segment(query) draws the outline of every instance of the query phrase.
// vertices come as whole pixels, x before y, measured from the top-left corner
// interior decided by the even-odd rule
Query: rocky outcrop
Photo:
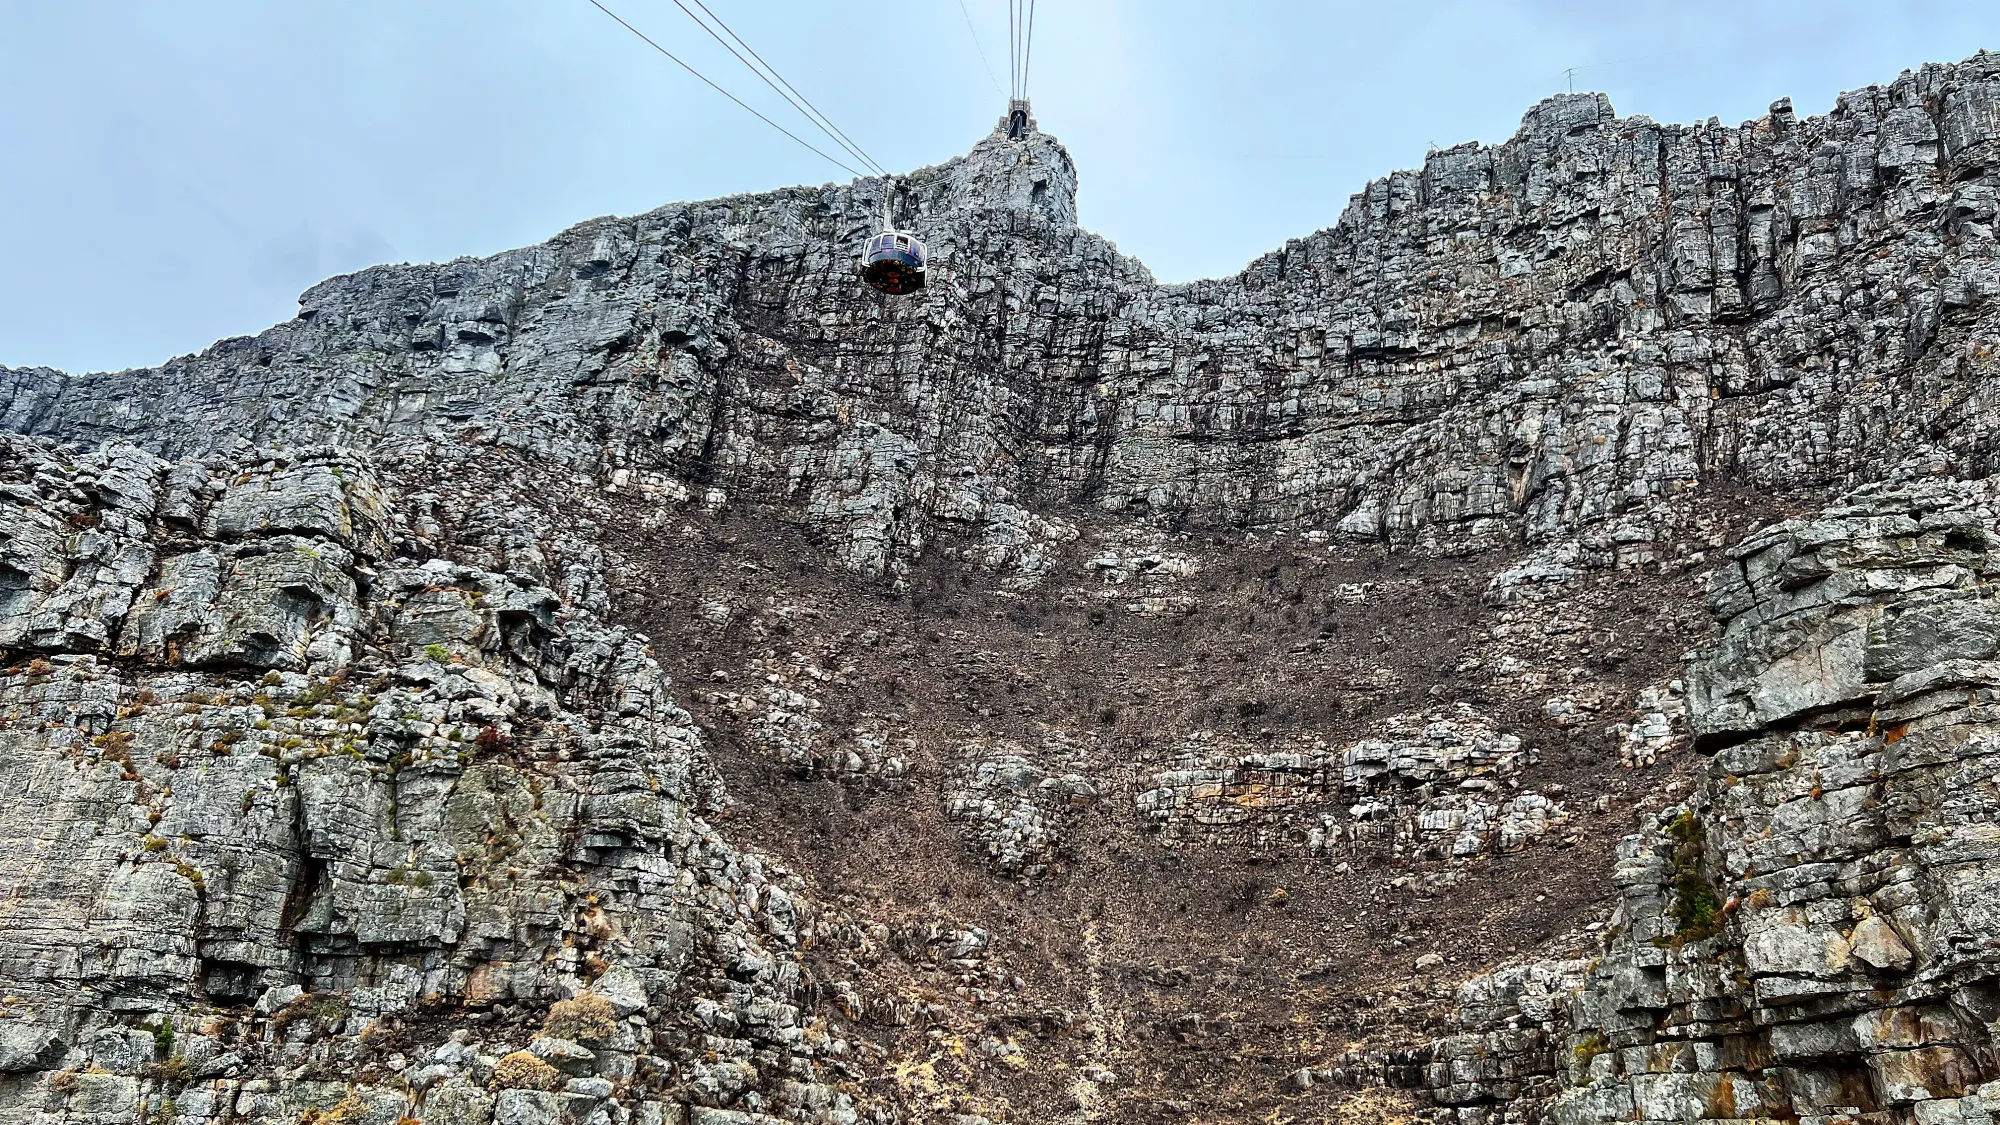
[[[1505,781],[1538,757],[1538,749],[1522,746],[1519,736],[1493,731],[1463,704],[1455,714],[1391,716],[1381,734],[1335,752],[1322,742],[1309,749],[1230,753],[1215,746],[1212,733],[1180,749],[1172,769],[1156,773],[1134,801],[1170,837],[1252,837],[1261,843],[1287,839],[1317,852],[1342,849],[1342,842],[1373,838],[1466,856],[1492,847],[1515,848],[1568,818],[1561,803],[1539,793],[1505,794]]]
[[[1679,127],[1617,116],[1597,94],[1547,99],[1505,145],[1452,147],[1359,193],[1337,223],[1221,280],[1165,287],[1076,222],[1071,158],[1039,131],[897,179],[676,204],[486,259],[377,268],[315,286],[291,322],[152,369],[86,375],[0,370],[0,1122],[40,1125],[556,1125],[1155,1120],[1740,1121],[1986,1125],[1996,1108],[1992,705],[2000,636],[1983,594],[1992,576],[2000,58],[1983,55],[1844,96],[1828,116]],[[856,284],[851,251],[885,209],[931,244],[934,284],[892,301]],[[1719,627],[1689,665],[1695,581],[1721,566],[1707,591]]]
[[[1427,1080],[1448,1121],[1549,1120],[1566,1125],[1619,1121],[1794,1120],[1820,1125],[1917,1122],[1983,1125],[2000,1112],[2000,878],[1994,703],[2000,672],[1986,591],[2000,565],[2000,512],[1993,483],[1927,479],[1864,489],[1814,518],[1788,521],[1744,539],[1710,584],[1710,603],[1724,629],[1690,664],[1690,725],[1715,748],[1697,794],[1621,847],[1616,877],[1621,902],[1598,960],[1509,970],[1469,983],[1459,996],[1464,1033],[1437,1043]]]
[[[0,1111],[8,1121],[392,1120],[684,1120],[688,1102],[851,1122],[856,1112],[813,1060],[846,1047],[807,1025],[797,946],[814,938],[814,915],[797,878],[729,845],[704,818],[725,804],[697,733],[639,638],[516,576],[386,555],[404,525],[363,459],[328,451],[246,466],[164,462],[127,445],[80,456],[10,437],[1,523],[9,583],[0,632],[17,661],[0,680],[0,853],[9,891],[0,920]]]
[[[1173,525],[1289,527],[1452,552],[1529,542],[1547,554],[1515,580],[1683,554],[1705,536],[1682,493],[1711,478],[1791,490],[1882,478],[1911,457],[1990,472],[1995,272],[1991,165],[2000,142],[2000,57],[1982,55],[1843,96],[1830,116],[1799,121],[1786,102],[1739,128],[1618,118],[1602,95],[1559,95],[1532,109],[1506,145],[1454,147],[1367,187],[1332,228],[1286,245],[1230,279],[1166,287],[1075,223],[1072,161],[1049,136],[987,137],[968,156],[899,179],[891,210],[932,244],[940,281],[917,298],[888,302],[853,283],[851,250],[883,210],[882,180],[746,196],[585,223],[546,244],[483,260],[372,269],[313,288],[293,322],[151,370],[74,377],[39,369],[0,371],[0,412],[14,428],[93,442],[124,438],[173,457],[326,441],[448,462],[468,443],[518,446],[546,472],[678,501],[777,503],[857,572],[896,577],[937,546],[1030,582],[1075,529],[1061,512],[1072,504]]]

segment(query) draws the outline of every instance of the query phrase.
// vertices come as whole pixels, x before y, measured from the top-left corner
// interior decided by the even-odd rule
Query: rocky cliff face
[[[1968,476],[1989,470],[1993,189],[1984,176],[2000,145],[1999,64],[1983,56],[1845,96],[1831,116],[1799,123],[1786,105],[1738,129],[1617,118],[1601,95],[1565,95],[1536,106],[1507,145],[1457,147],[1367,187],[1333,228],[1289,245],[1228,280],[1166,287],[1075,224],[1072,162],[1050,137],[986,138],[966,158],[915,173],[897,188],[891,210],[930,241],[948,279],[913,300],[888,303],[852,283],[851,249],[883,210],[880,180],[669,207],[634,219],[589,222],[546,244],[480,261],[375,269],[314,288],[292,323],[153,370],[70,379],[48,371],[5,372],[0,397],[12,428],[91,442],[121,437],[176,457],[313,441],[402,450],[485,441],[517,447],[547,471],[631,489],[699,485],[745,501],[778,503],[809,522],[842,560],[866,574],[900,574],[933,540],[952,539],[980,561],[1031,576],[1066,529],[1051,511],[1073,504],[1174,525],[1294,528],[1457,551],[1529,541],[1585,562],[1640,561],[1685,520],[1673,498],[1706,473],[1786,491],[1876,478],[1910,457],[1946,458]]]
[[[1828,117],[1682,127],[1617,116],[1599,95],[1550,98],[1506,145],[1449,149],[1360,193],[1338,223],[1225,280],[1167,287],[1076,224],[1070,157],[1039,131],[899,179],[674,206],[484,260],[373,269],[315,287],[292,322],[150,370],[92,375],[0,368],[0,748],[0,1120],[488,1125],[1205,1119],[1984,1122],[1993,1111],[1994,794],[1983,695],[2000,635],[1981,598],[1996,532],[1991,491],[2000,61],[1985,55],[1844,96]],[[856,284],[850,253],[885,204],[931,244],[937,281],[919,296],[888,300]]]
[[[404,1113],[402,1069],[436,1078],[504,1073],[506,1047],[541,1042],[515,1012],[586,974],[603,1004],[580,1029],[544,1028],[562,1043],[539,1053],[578,1075],[583,1096],[658,1081],[661,1056],[690,1055],[694,1040],[714,1039],[688,1075],[736,1088],[753,1058],[812,1109],[852,1104],[817,1081],[795,949],[814,924],[798,878],[730,847],[704,819],[721,799],[690,717],[674,705],[642,639],[566,606],[552,590],[504,574],[386,556],[397,517],[364,464],[330,451],[249,470],[168,462],[117,444],[73,461],[13,440],[6,522],[9,648],[40,652],[6,679],[4,847],[10,889],[0,969],[7,983],[3,1086],[17,1111],[46,1091],[84,1117]],[[443,1045],[408,1035],[404,1020],[465,1003],[483,1011]],[[437,1112],[483,1116],[494,1100],[468,1086]],[[564,1105],[528,1082],[510,1113]],[[290,1078],[284,1085],[204,1082],[245,1072]]]
[[[1724,630],[1693,662],[1690,725],[1716,746],[1693,796],[1620,845],[1615,878],[1620,900],[1600,958],[1510,968],[1468,983],[1460,994],[1466,1032],[1440,1042],[1425,1076],[1452,1121],[1549,1118],[1560,1123],[1766,1119],[1824,1123],[1950,1122],[1983,1125],[2000,1112],[1994,1048],[2000,1021],[2000,837],[1993,705],[2000,637],[1988,598],[1999,534],[1991,479],[1974,482],[1927,480],[1866,488],[1815,518],[1789,521],[1743,540],[1710,584],[1709,601]]]

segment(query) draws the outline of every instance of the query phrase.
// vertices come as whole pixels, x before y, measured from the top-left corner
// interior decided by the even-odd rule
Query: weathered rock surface
[[[11,1120],[178,1119],[408,1116],[435,1099],[445,1119],[553,1120],[550,1105],[581,1122],[617,1088],[622,1112],[683,1113],[682,1083],[700,1100],[853,1121],[852,1099],[827,1087],[813,1060],[828,1042],[807,1030],[797,946],[815,935],[799,879],[729,846],[703,818],[723,801],[698,736],[639,637],[566,607],[551,590],[504,574],[384,555],[401,522],[363,462],[332,452],[244,466],[164,462],[127,445],[76,456],[10,436],[4,449],[9,503],[0,516],[11,588],[1,626],[15,650],[43,651],[0,681],[0,846],[9,892],[0,922],[0,1100]],[[573,1077],[554,1102],[512,1104],[498,1060],[521,1048]],[[552,1003],[599,996],[603,1014],[560,1037],[533,1035]],[[441,1043],[409,1034],[405,1021],[471,1007],[478,1013]]]
[[[915,557],[940,544],[1029,582],[1074,529],[1058,510],[1075,503],[1164,523],[1310,529],[1454,552],[1526,542],[1548,548],[1548,562],[1519,579],[1676,552],[1695,536],[1678,494],[1706,476],[1786,490],[1880,478],[1911,457],[1947,461],[1963,476],[1991,471],[1995,198],[1985,173],[2000,142],[2000,57],[1983,55],[1843,96],[1830,116],[1800,122],[1785,103],[1739,129],[1617,117],[1601,94],[1559,95],[1532,109],[1507,145],[1454,147],[1366,188],[1333,228],[1289,244],[1230,279],[1167,287],[1075,224],[1073,164],[1051,137],[988,137],[966,156],[901,180],[894,210],[933,246],[941,282],[911,300],[887,302],[853,283],[850,254],[883,202],[881,180],[670,206],[637,218],[593,220],[543,245],[475,261],[372,269],[313,288],[295,321],[153,370],[75,377],[44,370],[0,370],[0,414],[13,429],[90,441],[123,438],[175,457],[322,441],[447,458],[438,447],[497,442],[529,453],[539,470],[669,499],[783,501],[842,562],[865,574],[904,576]]]
[[[1991,481],[1927,479],[1866,488],[1810,519],[1788,521],[1744,539],[1710,584],[1710,602],[1724,629],[1691,663],[1690,725],[1717,746],[1692,799],[1622,845],[1616,875],[1621,901],[1600,960],[1516,968],[1466,984],[1459,1002],[1465,1032],[1437,1043],[1425,1080],[1447,1121],[1550,1120],[1557,1122],[1795,1120],[1814,1123],[1989,1122],[2000,1109],[2000,861],[2000,744],[1993,706],[2000,679],[1984,591],[2000,567],[2000,497]],[[1518,981],[1555,981],[1529,999]]]
[[[371,269],[309,290],[294,321],[149,370],[0,372],[0,1123],[599,1125],[1150,1120],[1731,1121],[1988,1125],[1996,1105],[2000,875],[1989,697],[2000,684],[1994,462],[2000,58],[1983,55],[1844,96],[1829,116],[1682,127],[1616,116],[1601,95],[1550,98],[1506,145],[1451,148],[1358,194],[1339,222],[1222,280],[1166,287],[1076,223],[1071,159],[1049,136],[987,137],[966,157],[900,179],[892,207],[940,263],[931,289],[892,302],[857,285],[849,255],[883,205],[881,180],[670,206],[483,260]]]

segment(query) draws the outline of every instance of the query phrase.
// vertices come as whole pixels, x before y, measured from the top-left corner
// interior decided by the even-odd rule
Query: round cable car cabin
[[[861,275],[868,285],[880,291],[893,295],[906,294],[923,288],[925,284],[926,251],[921,240],[906,232],[885,231],[870,238],[863,246]]]

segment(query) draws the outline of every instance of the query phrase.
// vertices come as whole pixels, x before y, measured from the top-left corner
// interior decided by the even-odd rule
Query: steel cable
[[[682,0],[674,0],[675,4],[727,50],[839,146],[877,174],[886,175],[887,170],[864,151],[842,131],[746,42],[700,0],[693,1],[719,27],[756,60],[754,65],[690,10]]]
[[[1035,0],[1028,0],[1026,29],[1024,36],[1024,56],[1022,64],[1022,74],[1020,88],[1020,97],[1026,99],[1028,95],[1028,78],[1032,55],[1032,38],[1034,22]]]
[[[598,0],[587,1],[658,52],[707,85],[762,121],[817,155],[857,178],[865,178],[865,173],[858,171],[801,138],[717,84],[619,16]]]
[[[990,65],[985,55],[977,32],[964,0],[957,0],[983,69],[995,91],[999,92],[997,80],[991,73]]]

